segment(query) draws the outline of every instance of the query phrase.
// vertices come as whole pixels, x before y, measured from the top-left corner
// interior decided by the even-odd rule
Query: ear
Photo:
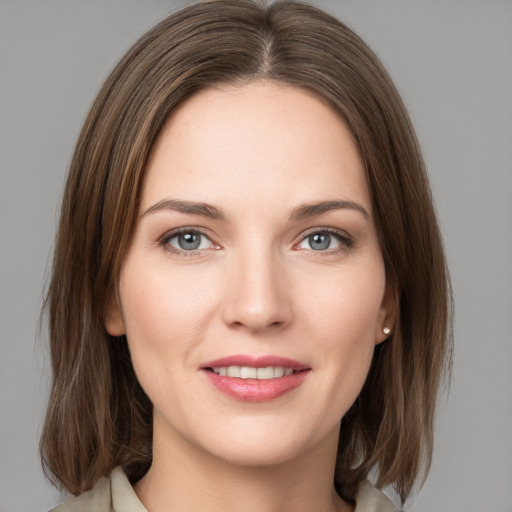
[[[376,325],[375,344],[376,345],[386,340],[392,334],[395,327],[397,304],[398,306],[398,294],[396,285],[391,280],[387,279],[384,293],[379,312],[378,320]]]
[[[105,309],[105,327],[107,332],[112,336],[119,336],[124,335],[126,331],[125,328],[124,319],[121,310],[119,306],[119,302],[114,293],[110,298]]]

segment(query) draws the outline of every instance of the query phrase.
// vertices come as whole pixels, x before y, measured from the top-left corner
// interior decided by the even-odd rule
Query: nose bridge
[[[285,270],[279,255],[270,245],[258,244],[250,244],[234,252],[228,274],[230,284],[225,306],[225,320],[230,324],[243,325],[250,330],[256,331],[271,326],[283,325],[290,320],[291,306],[287,292]]]

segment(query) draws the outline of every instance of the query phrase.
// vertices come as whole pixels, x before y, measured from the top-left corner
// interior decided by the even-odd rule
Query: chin
[[[292,421],[283,421],[284,417],[275,422],[270,417],[250,418],[243,422],[235,421],[233,425],[225,425],[222,431],[214,432],[212,427],[209,439],[196,439],[197,446],[219,460],[242,467],[265,467],[281,465],[305,457],[323,443],[331,453],[336,451],[338,441],[339,421],[329,430],[325,423],[317,428],[312,425],[304,425],[304,421],[296,418]]]
[[[230,446],[217,446],[210,454],[217,459],[232,465],[243,467],[267,467],[281,465],[294,460],[302,454],[307,448],[303,446],[298,446],[292,443],[270,442],[263,443],[259,441],[256,443],[231,443]]]

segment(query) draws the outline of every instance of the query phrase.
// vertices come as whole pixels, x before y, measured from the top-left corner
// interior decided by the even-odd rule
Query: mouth
[[[303,370],[295,370],[292,368],[278,366],[274,367],[270,366],[266,367],[261,367],[239,366],[233,365],[231,366],[223,366],[210,368],[206,368],[206,370],[211,371],[217,375],[245,379],[268,380],[292,375]]]
[[[200,368],[213,386],[219,391],[239,401],[262,402],[278,398],[298,388],[305,380],[311,369],[302,363],[285,358],[274,356],[265,356],[256,358],[249,356],[232,356],[207,363]]]

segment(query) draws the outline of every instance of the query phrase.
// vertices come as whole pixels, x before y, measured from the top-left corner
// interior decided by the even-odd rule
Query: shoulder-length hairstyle
[[[419,477],[428,471],[433,447],[433,424],[437,391],[451,360],[451,296],[443,249],[421,153],[407,113],[395,87],[377,57],[351,29],[321,10],[303,3],[282,0],[268,6],[252,0],[213,0],[192,5],[171,15],[143,36],[117,65],[98,94],[79,137],[65,190],[46,305],[48,309],[53,383],[40,447],[46,475],[75,495],[84,491],[119,464],[133,482],[142,477],[151,464],[152,405],[134,375],[126,340],[109,336],[105,329],[105,310],[116,291],[116,283],[137,220],[142,177],[150,150],[163,125],[175,107],[200,90],[221,84],[242,84],[254,80],[277,81],[310,91],[329,105],[350,128],[365,163],[373,210],[388,279],[394,284],[397,315],[391,338],[376,347],[369,375],[360,396],[342,419],[334,485],[341,496],[352,501],[362,480],[375,468],[378,488],[392,483],[404,500]]]

